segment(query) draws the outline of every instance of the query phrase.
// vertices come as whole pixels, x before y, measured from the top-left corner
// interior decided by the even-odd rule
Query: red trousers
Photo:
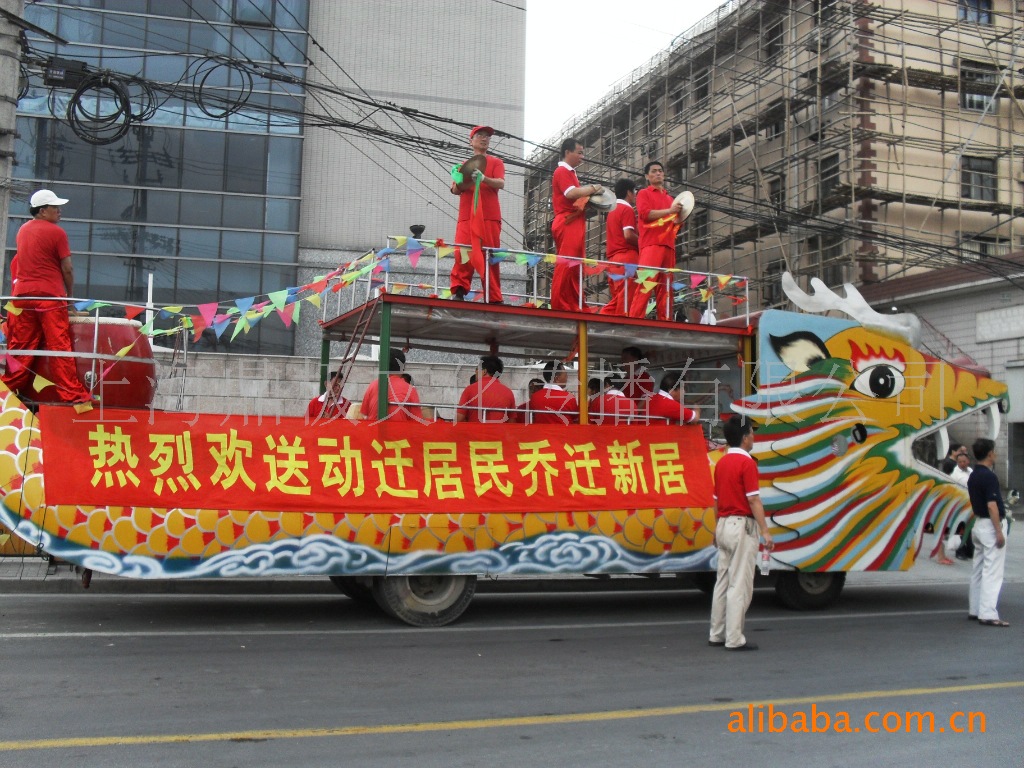
[[[629,285],[628,293],[631,300],[635,292],[634,281],[625,278],[617,279],[612,279],[611,274],[620,276],[626,274],[623,267],[608,267],[608,276],[610,299],[599,312],[600,314],[622,316],[627,314],[625,301],[627,281]],[[609,261],[617,265],[630,264],[636,264],[638,260],[638,252],[633,250],[622,250],[609,257]]]
[[[568,311],[591,311],[581,302],[581,282],[582,262],[575,259],[564,259],[558,258],[555,264],[551,287],[551,309]],[[556,254],[561,257],[565,256],[582,258],[585,254],[585,219],[580,212],[556,215],[552,225],[552,232],[556,246]]]
[[[645,316],[649,298],[653,291],[656,303],[656,319],[669,321],[672,317],[672,295],[668,287],[671,283],[671,273],[658,271],[647,280],[656,282],[656,286],[648,290],[639,280],[630,285],[629,308],[628,316],[641,319]],[[639,255],[638,270],[650,268],[670,269],[675,266],[675,253],[673,248],[655,245],[642,248]]]
[[[36,374],[32,367],[34,355],[17,353],[23,350],[44,350],[68,353],[72,351],[66,301],[30,300],[13,299],[11,304],[22,312],[16,314],[12,311],[8,316],[8,347],[11,356],[21,366],[16,370],[10,370],[10,364],[2,379],[3,383],[16,394],[28,390]],[[58,397],[64,402],[84,402],[90,400],[90,394],[79,379],[75,361],[72,357],[55,356],[48,359],[49,371],[57,390]]]
[[[493,303],[503,302],[500,281],[500,263],[487,264],[489,253],[485,251],[465,253],[463,249],[456,249],[455,260],[451,271],[450,286],[453,292],[460,287],[466,292],[470,291],[474,271],[480,276],[481,286],[487,286],[485,301]],[[480,239],[483,247],[490,248],[498,248],[500,242],[501,220],[484,220],[484,237]],[[458,244],[471,244],[471,220],[457,222],[455,238]]]

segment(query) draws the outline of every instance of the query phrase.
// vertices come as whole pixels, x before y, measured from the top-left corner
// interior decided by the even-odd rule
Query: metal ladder
[[[339,392],[343,390],[347,383],[364,341],[366,332],[372,321],[376,310],[382,298],[378,297],[365,303],[359,309],[352,331],[349,336],[346,348],[341,358],[336,372],[340,382]]]
[[[188,329],[182,327],[179,332],[175,334],[175,342],[166,378],[167,380],[178,378],[176,410],[181,411],[183,407],[187,375],[188,341]]]

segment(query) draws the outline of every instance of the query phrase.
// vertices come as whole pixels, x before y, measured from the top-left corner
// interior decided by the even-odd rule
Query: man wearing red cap
[[[575,169],[583,162],[584,148],[576,138],[568,138],[561,144],[562,158],[554,172],[552,182],[552,205],[554,217],[551,227],[557,254],[551,288],[551,309],[571,311],[590,311],[582,302],[581,289],[582,258],[585,254],[585,218],[582,208],[587,198],[600,193],[604,189],[599,184],[580,186]]]
[[[485,292],[485,300],[491,303],[501,303],[503,299],[501,291],[499,263],[487,264],[489,254],[482,249],[499,247],[502,220],[498,192],[505,186],[505,168],[502,160],[487,154],[494,130],[489,126],[475,126],[470,133],[470,143],[474,156],[484,156],[486,165],[483,171],[475,171],[473,179],[464,179],[462,184],[452,181],[451,193],[461,195],[455,238],[457,243],[472,246],[468,256],[460,249],[456,249],[450,280],[451,291],[453,299],[462,300],[470,289],[474,270],[479,275]]]
[[[58,224],[61,219],[61,207],[69,201],[58,197],[52,191],[44,189],[33,194],[30,200],[30,213],[34,217],[20,228],[16,237],[18,268],[8,322],[9,333],[8,348],[12,352],[39,350],[68,353],[68,356],[50,357],[49,368],[59,398],[62,402],[74,404],[80,413],[91,409],[91,396],[79,379],[75,362],[70,356],[71,346],[67,297],[73,293],[74,276],[67,234]],[[2,379],[7,388],[19,394],[34,381],[35,373],[31,368],[34,358],[31,354],[8,354],[7,367]]]

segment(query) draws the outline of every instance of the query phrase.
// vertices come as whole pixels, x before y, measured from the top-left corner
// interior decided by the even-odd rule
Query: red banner
[[[102,409],[81,415],[66,407],[42,406],[40,419],[46,504],[336,512],[525,512],[537,510],[577,511],[663,507],[711,507],[711,479],[704,438],[699,425],[634,427],[478,424],[353,423],[343,420],[308,424],[304,418],[263,418]]]

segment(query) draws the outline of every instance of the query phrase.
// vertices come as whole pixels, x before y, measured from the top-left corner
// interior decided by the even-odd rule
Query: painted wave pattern
[[[0,516],[5,525],[18,528],[18,535],[40,543],[43,550],[65,561],[100,572],[138,579],[264,577],[295,575],[352,575],[373,576],[435,573],[545,575],[572,573],[622,574],[627,573],[668,573],[712,569],[715,550],[709,547],[694,552],[654,557],[635,553],[600,535],[571,532],[548,533],[529,541],[510,543],[493,550],[439,555],[425,552],[392,554],[325,535],[257,544],[202,559],[163,559],[96,551],[53,536],[24,519],[14,517],[3,507]]]

